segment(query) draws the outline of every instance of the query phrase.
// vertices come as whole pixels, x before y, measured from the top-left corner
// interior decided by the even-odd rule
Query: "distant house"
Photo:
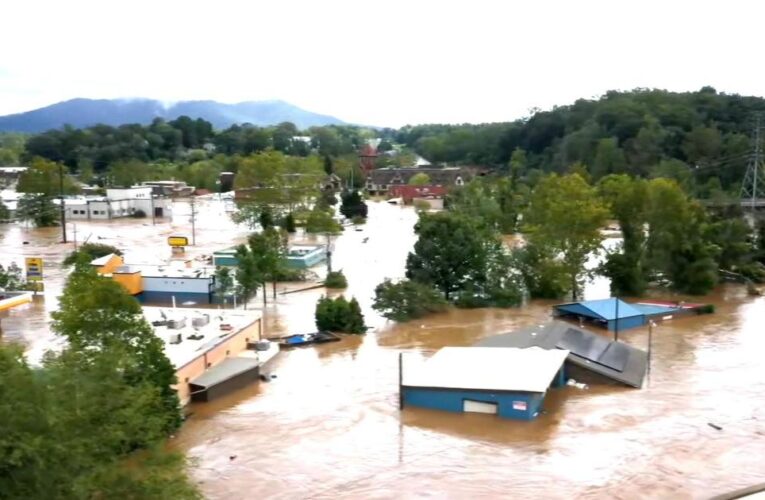
[[[419,167],[421,168],[384,168],[372,170],[367,177],[365,188],[371,194],[383,195],[390,194],[391,187],[408,185],[410,180],[414,175],[422,173],[427,175],[430,179],[430,183],[429,187],[440,186],[446,189],[455,186],[459,186],[463,185],[472,178],[474,174],[469,170],[461,167],[427,168]]]
[[[447,194],[447,189],[445,186],[435,185],[419,186],[409,185],[394,185],[389,188],[388,193],[392,198],[400,198],[406,203],[410,203],[417,198],[442,198]]]
[[[85,220],[98,219],[105,220],[117,218],[134,216],[138,213],[142,213],[146,216],[166,217],[170,216],[172,211],[170,199],[164,198],[158,198],[152,195],[152,187],[137,186],[129,188],[110,188],[106,190],[106,196],[83,196],[64,198],[66,216],[67,220]],[[54,203],[60,203],[60,200],[54,200]]]

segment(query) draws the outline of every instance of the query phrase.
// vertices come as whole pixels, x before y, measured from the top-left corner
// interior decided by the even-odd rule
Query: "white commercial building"
[[[170,217],[172,213],[172,205],[169,199],[152,196],[152,188],[147,186],[137,186],[129,188],[113,188],[107,189],[105,197],[101,196],[70,197],[65,199],[66,218],[72,220],[89,220],[93,219],[104,220],[115,218],[135,216],[139,212],[145,214],[146,217]]]

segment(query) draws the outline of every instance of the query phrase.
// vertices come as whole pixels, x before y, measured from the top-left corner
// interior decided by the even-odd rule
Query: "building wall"
[[[209,277],[197,278],[153,276],[143,276],[143,290],[147,292],[185,293],[206,294],[211,293],[214,283],[214,277]]]
[[[646,316],[632,316],[634,317],[620,318],[618,321],[618,326],[619,330],[635,328],[642,326],[646,324]],[[616,324],[616,320],[608,320],[608,330],[615,330]]]
[[[112,278],[114,281],[120,284],[132,295],[140,294],[143,290],[143,282],[141,272],[136,272],[134,273],[113,273]]]
[[[213,254],[213,266],[230,266],[232,267],[237,265],[238,261],[234,255],[222,254],[224,255],[219,255]]]
[[[189,383],[208,369],[217,364],[228,356],[236,356],[247,348],[248,342],[253,342],[262,339],[262,319],[258,319],[230,338],[176,370],[177,384],[173,387],[177,391],[181,404],[185,405],[190,401],[191,395]]]
[[[118,255],[112,255],[110,259],[107,262],[107,263],[99,267],[95,270],[100,274],[109,274],[113,273],[116,269],[124,264],[124,261],[122,257]]]
[[[402,387],[404,404],[414,406],[453,412],[463,412],[464,401],[469,400],[497,404],[499,417],[522,420],[531,420],[536,417],[540,409],[545,395],[541,393],[498,392],[471,390],[459,390],[436,388]]]

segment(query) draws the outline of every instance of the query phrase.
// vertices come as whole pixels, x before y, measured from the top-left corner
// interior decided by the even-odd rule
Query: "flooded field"
[[[278,377],[269,383],[255,384],[215,402],[191,406],[192,415],[171,445],[186,452],[194,463],[192,472],[206,496],[216,499],[285,498],[503,497],[508,498],[704,498],[765,480],[765,371],[761,359],[765,346],[765,298],[750,299],[740,286],[723,286],[703,300],[716,304],[716,314],[668,321],[654,329],[652,374],[646,388],[639,390],[603,385],[581,390],[571,386],[549,392],[544,413],[534,422],[502,420],[490,415],[445,413],[412,408],[398,410],[397,363],[401,350],[430,352],[446,345],[471,345],[476,339],[548,319],[551,302],[534,302],[518,309],[458,310],[399,325],[378,317],[371,309],[372,289],[385,277],[402,277],[406,255],[415,241],[412,227],[417,215],[410,209],[375,203],[370,205],[370,222],[360,232],[349,228],[337,241],[332,263],[349,277],[348,295],[358,297],[372,331],[367,335],[282,353],[271,370]],[[55,264],[66,252],[58,230],[28,230],[15,226],[0,226],[0,262],[21,261],[25,255],[46,258],[46,299],[0,315],[5,340],[23,341],[33,354],[56,343],[47,329],[47,311],[53,309],[64,275]],[[78,224],[78,239],[90,238],[122,247],[130,260],[170,256],[165,240],[170,234],[189,234],[188,210],[177,206],[175,219],[152,226],[151,220]],[[250,305],[264,311],[267,335],[313,331],[313,307],[322,289],[280,296],[263,309],[258,298]],[[196,247],[188,252],[197,256],[242,240],[247,232],[229,221],[220,203],[210,202],[200,208]],[[647,329],[623,331],[619,339],[646,348]],[[587,299],[608,296],[607,283],[601,280],[587,286]]]

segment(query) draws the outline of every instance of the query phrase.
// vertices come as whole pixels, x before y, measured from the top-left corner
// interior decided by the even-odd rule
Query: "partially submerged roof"
[[[419,387],[511,391],[544,393],[551,383],[565,361],[568,350],[547,350],[534,347],[526,349],[512,348],[498,349],[486,347],[445,347],[424,362],[417,363],[411,362],[404,364],[402,385],[409,387]]]
[[[475,347],[505,347],[526,348],[534,346],[550,350],[566,350],[568,362],[626,385],[638,388],[642,386],[647,366],[647,353],[628,344],[612,341],[605,337],[562,321],[555,321],[542,325],[535,325],[513,332],[486,338],[476,342]]]
[[[95,259],[91,261],[91,265],[96,266],[103,266],[107,264],[112,258],[116,257],[116,254],[112,253],[103,256]]]
[[[258,358],[254,357],[231,357],[224,360],[189,382],[190,384],[206,389],[217,385],[236,376],[257,368],[259,364]]]
[[[644,315],[641,311],[629,304],[617,298],[610,298],[606,299],[584,301],[555,305],[555,309],[581,315],[585,315],[594,319],[609,321],[617,319],[617,312],[619,319],[627,318]]]

